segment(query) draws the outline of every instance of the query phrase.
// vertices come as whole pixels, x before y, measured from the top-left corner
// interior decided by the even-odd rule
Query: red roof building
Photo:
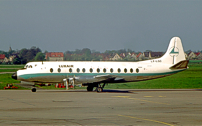
[[[50,52],[46,53],[45,59],[49,61],[63,61],[64,59],[64,54],[61,52]]]
[[[0,62],[3,62],[5,58],[5,54],[0,54]]]
[[[0,59],[4,59],[5,58],[5,54],[0,54]]]
[[[197,56],[201,53],[199,52],[195,53],[195,55]]]

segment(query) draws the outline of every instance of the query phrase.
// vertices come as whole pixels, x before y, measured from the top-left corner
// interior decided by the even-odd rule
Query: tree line
[[[67,61],[96,61],[105,60],[105,57],[112,57],[115,53],[119,54],[123,53],[126,54],[130,52],[131,54],[134,53],[136,53],[137,54],[141,52],[136,52],[130,49],[110,50],[106,50],[106,51],[102,53],[98,51],[87,49],[89,48],[85,48],[81,49],[77,49],[74,51],[66,51],[64,54],[64,60]],[[12,56],[16,57],[13,60],[3,64],[26,64],[27,62],[34,61],[44,61],[45,59],[45,54],[49,51],[41,52],[43,51],[39,48],[34,46],[29,49],[25,48],[24,48],[20,50],[9,50],[8,52],[2,51],[0,51],[0,54],[5,54],[5,57],[10,58],[8,57]],[[122,60],[127,61],[128,61],[135,60],[130,57],[126,55]],[[144,52],[152,52],[151,50],[147,50]],[[185,52],[188,54],[191,50],[189,50]],[[202,53],[202,49],[201,51],[197,51]]]
[[[30,61],[39,61],[44,60],[45,56],[44,52],[43,54],[41,50],[42,49],[32,46],[34,47],[29,48],[31,49],[24,48],[20,50],[14,51],[16,50],[9,50],[8,52],[2,51],[0,51],[0,54],[5,54],[5,57],[9,58],[10,56],[14,56],[14,59],[11,61],[9,61],[6,63],[3,64],[25,64]]]

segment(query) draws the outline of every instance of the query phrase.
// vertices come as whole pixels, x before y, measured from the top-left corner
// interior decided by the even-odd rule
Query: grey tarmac
[[[0,90],[0,125],[152,125],[159,126],[202,125],[202,102],[201,98],[202,94],[202,90],[105,90],[101,93],[93,92],[88,92],[84,90],[39,90],[33,94],[30,90]]]

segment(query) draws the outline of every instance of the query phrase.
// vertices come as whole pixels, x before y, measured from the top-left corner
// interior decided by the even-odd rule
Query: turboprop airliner
[[[186,59],[180,37],[173,37],[170,41],[168,48],[165,54],[160,58],[142,61],[136,62],[125,62],[93,61],[54,61],[30,62],[26,64],[24,68],[18,71],[12,75],[12,78],[18,80],[27,82],[40,83],[60,83],[64,82],[67,85],[71,83],[76,84],[82,84],[83,86],[87,86],[87,91],[92,91],[95,86],[98,92],[102,92],[104,87],[106,83],[134,82],[141,81],[149,80],[163,77],[167,76],[186,70],[189,61]],[[32,91],[35,92],[37,88],[32,88]]]

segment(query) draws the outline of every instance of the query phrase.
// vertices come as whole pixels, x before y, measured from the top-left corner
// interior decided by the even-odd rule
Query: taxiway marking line
[[[142,118],[135,117],[131,116],[119,115],[118,116],[132,118],[142,120],[148,121],[152,122],[159,123],[170,126],[174,126],[174,125],[164,122],[150,119]]]

